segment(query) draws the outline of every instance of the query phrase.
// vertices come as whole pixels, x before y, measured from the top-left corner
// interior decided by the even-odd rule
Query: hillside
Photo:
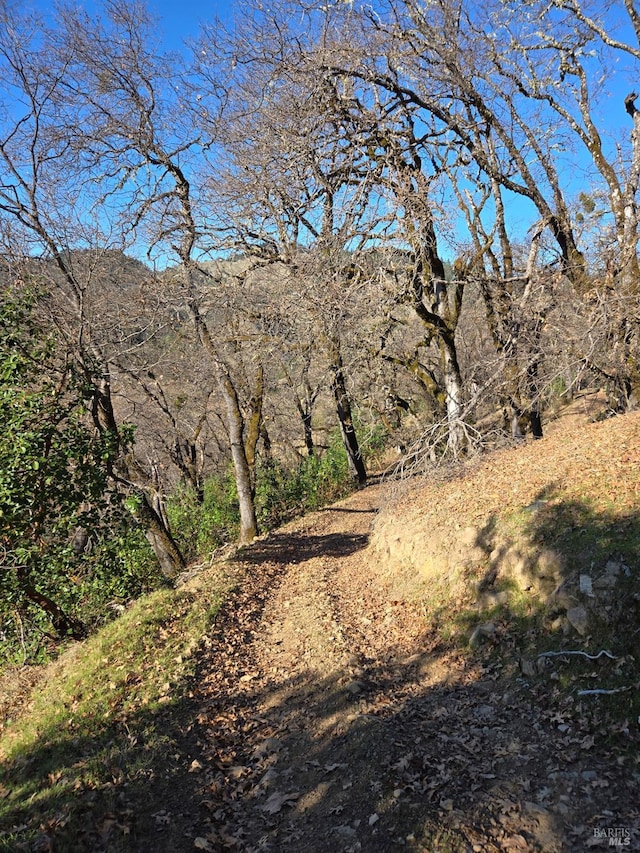
[[[575,851],[608,846],[611,834],[640,845],[638,656],[640,412],[593,424],[579,412],[552,425],[547,438],[406,484],[387,482],[361,490],[340,503],[269,534],[225,562],[199,571],[177,591],[138,603],[104,634],[73,649],[42,678],[33,696],[4,720],[0,748],[6,758],[0,790],[0,850],[113,851],[367,851]]]

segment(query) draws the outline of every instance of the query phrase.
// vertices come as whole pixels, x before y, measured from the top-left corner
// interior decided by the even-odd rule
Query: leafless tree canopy
[[[183,481],[201,497],[206,476],[232,462],[241,513],[241,540],[248,543],[257,531],[255,496],[261,466],[275,457],[285,465],[320,451],[333,424],[340,430],[354,480],[368,479],[363,441],[377,427],[392,444],[426,456],[459,455],[491,434],[539,437],[554,402],[589,384],[606,389],[612,411],[624,411],[638,402],[638,184],[640,180],[640,111],[633,85],[640,59],[639,16],[632,2],[456,0],[319,3],[284,0],[268,5],[245,3],[230,26],[211,21],[181,56],[163,54],[154,20],[143,4],[107,0],[95,15],[64,3],[48,23],[3,3],[0,12],[0,240],[6,264],[47,292],[45,323],[56,329],[68,355],[90,379],[95,427],[119,436],[126,422],[137,425],[135,448],[122,453],[113,476],[139,498],[140,515],[168,576],[184,565],[163,511],[165,493]]]

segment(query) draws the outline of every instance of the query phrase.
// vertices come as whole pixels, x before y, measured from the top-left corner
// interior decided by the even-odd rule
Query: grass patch
[[[0,851],[46,849],[46,838],[55,831],[56,850],[131,850],[131,835],[135,830],[136,815],[151,778],[161,776],[168,782],[183,764],[175,734],[179,729],[180,713],[187,707],[197,660],[196,654],[230,586],[218,570],[211,569],[180,589],[159,591],[140,599],[127,612],[84,643],[74,647],[50,668],[51,672],[25,713],[6,725],[0,739],[4,767],[0,773]]]

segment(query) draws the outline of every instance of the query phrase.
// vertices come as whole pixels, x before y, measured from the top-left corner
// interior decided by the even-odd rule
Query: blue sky
[[[223,19],[230,17],[234,5],[233,0],[183,0],[179,3],[174,0],[144,0],[150,11],[160,19],[160,24],[166,49],[180,50],[186,40],[197,35],[200,23],[212,21],[216,17]],[[23,4],[45,12],[55,9],[55,0],[28,0]],[[94,0],[77,0],[77,6],[85,9],[92,14],[100,4]]]
[[[214,22],[216,17],[230,22],[239,0],[143,0],[158,19],[164,46],[168,50],[181,51],[185,43],[198,35],[201,24]],[[602,84],[604,90],[596,114],[607,153],[615,160],[616,145],[620,142],[623,150],[628,150],[632,124],[624,108],[624,96],[638,85],[638,63],[627,56],[618,58],[608,69]],[[589,193],[602,184],[601,177],[594,177],[592,160],[577,142],[573,148],[570,144],[565,151],[556,151],[556,158],[561,174],[561,179],[569,199],[582,191]],[[524,234],[531,223],[539,218],[539,214],[522,197],[513,197],[506,193],[509,210],[510,227],[513,233]],[[56,0],[8,0],[20,7],[34,7],[45,13],[54,11]],[[62,0],[86,9],[89,14],[95,14],[102,0]],[[625,18],[621,33],[633,44],[634,35]],[[624,12],[623,4],[617,0],[611,6],[610,15],[619,15]]]
[[[216,17],[224,19],[230,16],[234,5],[232,0],[185,0],[179,3],[174,0],[147,0],[148,8],[161,19],[161,26],[167,48],[172,49],[180,49],[185,40],[196,35],[198,31],[200,23],[209,22]]]

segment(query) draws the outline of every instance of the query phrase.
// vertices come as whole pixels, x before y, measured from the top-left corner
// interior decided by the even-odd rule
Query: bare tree
[[[123,487],[137,494],[136,513],[143,524],[165,574],[173,578],[184,565],[183,558],[163,520],[154,507],[148,478],[128,447],[127,430],[117,419],[114,405],[110,353],[94,310],[95,281],[93,261],[111,246],[123,247],[122,234],[110,235],[108,217],[96,188],[96,177],[76,167],[73,132],[78,127],[78,115],[71,116],[63,105],[68,69],[76,57],[72,43],[64,51],[52,49],[49,35],[40,21],[4,10],[0,39],[0,55],[5,103],[14,105],[4,113],[0,142],[0,212],[3,220],[0,235],[6,256],[22,267],[31,279],[37,279],[50,295],[50,322],[56,325],[66,344],[68,353],[92,389],[91,409],[95,427],[123,449],[111,473]],[[29,259],[35,255],[43,259],[39,264]]]
[[[180,264],[176,269],[184,304],[190,316],[200,345],[204,348],[226,410],[229,442],[235,471],[241,518],[240,541],[249,542],[257,531],[254,502],[254,486],[245,438],[246,421],[233,371],[211,329],[202,304],[201,284],[209,275],[200,263],[206,214],[198,204],[195,179],[202,149],[199,130],[191,127],[189,111],[178,95],[180,70],[170,58],[160,56],[151,37],[152,20],[142,6],[114,2],[105,4],[105,20],[91,21],[78,9],[64,9],[58,36],[61,45],[74,44],[75,62],[65,75],[65,91],[69,109],[83,116],[82,127],[74,141],[78,155],[93,174],[102,176],[105,196],[117,201],[134,239],[146,245],[149,256],[165,263],[172,258]],[[253,406],[259,406],[261,378],[258,369]]]
[[[372,196],[375,166],[366,155],[349,145],[347,130],[328,109],[335,93],[322,77],[310,75],[294,67],[292,51],[295,47],[276,26],[267,28],[258,13],[248,16],[241,27],[221,43],[219,31],[208,33],[199,48],[202,79],[211,79],[222,56],[232,56],[223,116],[217,127],[225,152],[227,168],[218,169],[210,184],[216,203],[225,205],[228,246],[255,258],[261,264],[281,264],[301,301],[291,309],[297,313],[302,345],[315,336],[328,363],[331,390],[353,478],[364,484],[367,475],[354,424],[343,342],[347,320],[352,324],[351,337],[358,333],[359,320],[354,295],[362,286],[364,267],[358,259],[376,239],[376,230],[384,225]],[[205,103],[202,108],[205,125],[210,116]],[[260,26],[260,41],[252,34]],[[208,56],[214,57],[213,67],[205,61]],[[291,61],[280,58],[288,51]],[[309,413],[302,411],[303,421]]]
[[[491,56],[499,80],[509,87],[515,107],[528,112],[534,103],[558,125],[575,159],[589,160],[587,192],[582,191],[582,198],[597,197],[606,207],[606,219],[601,221],[601,237],[609,230],[612,238],[606,250],[599,240],[604,258],[596,259],[595,274],[582,282],[581,293],[592,303],[609,298],[606,333],[613,359],[600,361],[598,367],[610,379],[617,398],[616,407],[623,409],[637,404],[640,380],[637,372],[638,314],[628,310],[637,297],[640,272],[637,254],[638,230],[637,192],[640,179],[640,113],[636,105],[637,93],[630,91],[640,57],[637,13],[632,3],[595,5],[586,0],[572,0],[535,5],[528,20],[516,10],[507,18],[500,3],[493,12],[503,18],[511,49],[505,57]],[[617,96],[618,123],[613,127],[610,122],[611,85],[630,87]],[[562,152],[550,150],[547,157],[562,163]],[[596,272],[604,259],[604,274]],[[602,111],[606,102],[606,120]],[[600,294],[594,301],[594,289]],[[625,304],[623,312],[616,309]]]

